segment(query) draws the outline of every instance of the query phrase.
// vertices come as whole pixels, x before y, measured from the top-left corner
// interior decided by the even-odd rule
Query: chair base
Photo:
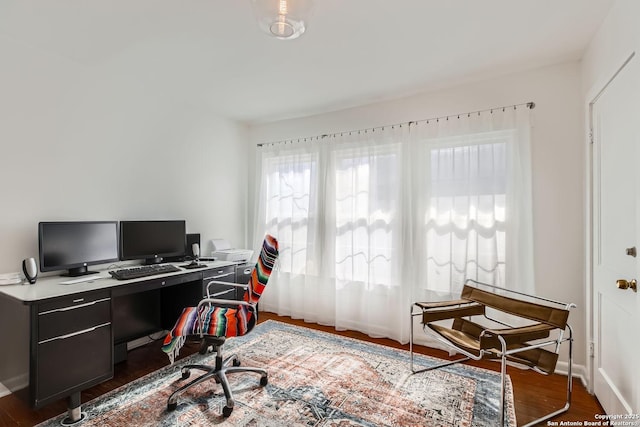
[[[265,387],[268,382],[268,375],[265,369],[249,367],[241,367],[239,358],[235,355],[230,356],[223,360],[218,346],[216,360],[216,366],[195,364],[185,365],[181,370],[182,380],[189,378],[191,369],[196,369],[205,372],[203,374],[176,390],[169,398],[167,402],[167,410],[172,411],[176,409],[178,397],[189,388],[195,385],[212,378],[221,385],[226,399],[226,404],[222,410],[222,415],[226,417],[230,416],[233,410],[235,403],[231,389],[227,378],[227,374],[239,372],[252,372],[260,375],[260,386]]]

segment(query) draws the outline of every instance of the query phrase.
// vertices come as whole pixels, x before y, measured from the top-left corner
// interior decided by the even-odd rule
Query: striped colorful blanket
[[[278,242],[273,236],[267,235],[264,240],[261,252],[250,278],[247,289],[243,296],[243,301],[249,304],[236,304],[231,300],[222,305],[217,305],[213,302],[200,304],[199,307],[186,307],[165,339],[162,348],[173,364],[188,336],[200,336],[207,335],[219,337],[233,337],[245,335],[255,326],[255,317],[253,311],[266,286],[276,260],[278,256]]]

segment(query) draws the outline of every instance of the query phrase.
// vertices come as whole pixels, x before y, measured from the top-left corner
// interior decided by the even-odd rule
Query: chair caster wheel
[[[224,406],[222,412],[223,417],[225,417],[225,418],[230,416],[233,410],[233,407],[229,408],[231,407]]]
[[[266,386],[268,383],[268,377],[261,377],[260,380],[260,386]]]
[[[182,372],[181,379],[184,380],[190,377],[190,371],[188,370]]]
[[[241,364],[240,360],[238,359],[234,359],[232,363],[233,366],[236,367],[240,366]]]
[[[177,407],[177,402],[175,403],[168,403],[167,406],[167,411],[174,411]]]

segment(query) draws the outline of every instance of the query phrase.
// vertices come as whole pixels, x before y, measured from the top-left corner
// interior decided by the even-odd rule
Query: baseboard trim
[[[127,350],[128,351],[145,345],[153,341],[152,339],[146,336],[141,338],[140,338],[127,342],[126,346]]]
[[[572,367],[572,377],[580,379],[584,387],[589,390],[587,378],[587,371],[585,365],[577,365],[574,363]],[[564,376],[568,375],[568,362],[559,361],[556,366],[555,374],[565,375]]]
[[[7,388],[3,385],[5,384],[0,383],[0,398],[8,395],[11,394],[11,391]]]
[[[28,387],[29,383],[29,377],[28,372],[20,375],[10,378],[4,380],[0,385],[0,397],[2,397],[12,393],[14,391],[22,389]]]
[[[156,332],[157,336],[150,335],[141,337],[142,338],[135,339],[126,343],[127,351],[140,347],[152,342],[156,341],[160,339],[164,339],[169,331],[165,330]]]

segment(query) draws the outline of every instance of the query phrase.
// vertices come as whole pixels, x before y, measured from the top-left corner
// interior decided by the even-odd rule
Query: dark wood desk
[[[81,391],[113,377],[113,364],[125,359],[128,342],[171,327],[185,306],[195,305],[206,292],[206,285],[211,280],[235,282],[236,263],[218,261],[207,263],[207,267],[123,281],[112,279],[105,270],[95,275],[92,281],[73,284],[60,284],[66,279],[59,276],[42,277],[33,285],[0,286],[0,312],[12,318],[11,322],[0,322],[0,332],[5,339],[3,345],[5,351],[0,354],[0,365],[13,368],[1,373],[0,381],[10,390],[24,396],[34,409],[63,398],[68,398],[69,422],[80,421],[82,417],[80,397]],[[235,288],[218,285],[214,291],[218,298],[236,299]],[[28,385],[24,384],[25,371],[28,371]]]

